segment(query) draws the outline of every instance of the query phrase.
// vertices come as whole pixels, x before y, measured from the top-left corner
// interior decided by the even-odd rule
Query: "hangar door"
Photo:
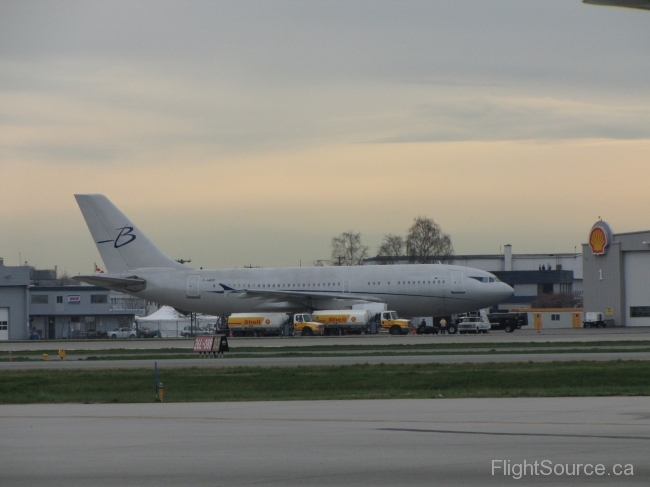
[[[9,308],[0,308],[0,341],[8,340],[8,330]]]
[[[624,273],[625,306],[626,326],[650,326],[650,252],[625,252]]]

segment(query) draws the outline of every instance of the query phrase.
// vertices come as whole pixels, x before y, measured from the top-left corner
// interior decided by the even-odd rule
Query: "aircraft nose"
[[[514,289],[509,285],[505,283],[501,282],[500,284],[501,284],[499,291],[499,297],[502,301],[502,302],[507,300],[514,295]]]

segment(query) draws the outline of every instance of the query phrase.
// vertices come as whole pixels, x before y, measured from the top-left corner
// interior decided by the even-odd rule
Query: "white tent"
[[[191,320],[189,315],[184,315],[173,308],[169,306],[164,306],[149,316],[141,317],[135,317],[138,322],[138,327],[147,327],[154,330],[160,330],[162,337],[179,337],[184,328],[190,328]],[[209,315],[200,314],[196,314],[196,319],[195,326],[204,327],[208,325],[217,323],[218,317]]]

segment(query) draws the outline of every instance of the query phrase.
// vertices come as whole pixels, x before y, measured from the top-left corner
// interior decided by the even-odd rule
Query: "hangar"
[[[591,228],[587,243],[583,244],[583,268],[584,308],[585,312],[602,312],[608,326],[650,326],[650,230],[637,232],[614,234],[608,223],[599,219]]]
[[[4,261],[0,257],[0,340],[20,340],[28,338],[29,300],[30,270],[28,267],[14,267],[4,266]]]

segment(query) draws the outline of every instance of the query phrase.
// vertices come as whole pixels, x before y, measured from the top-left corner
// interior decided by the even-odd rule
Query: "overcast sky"
[[[0,1],[0,7],[0,255],[7,265],[17,265],[20,258],[39,268],[57,267],[71,274],[91,272],[100,259],[74,199],[74,193],[104,193],[173,258],[190,258],[196,267],[292,266],[329,258],[331,237],[347,230],[360,231],[373,255],[385,233],[404,234],[416,216],[432,217],[451,237],[457,254],[498,253],[503,244],[512,243],[514,253],[572,252],[585,241],[590,227],[601,216],[618,232],[650,229],[650,12],[586,5],[579,0],[275,1],[190,2]]]

